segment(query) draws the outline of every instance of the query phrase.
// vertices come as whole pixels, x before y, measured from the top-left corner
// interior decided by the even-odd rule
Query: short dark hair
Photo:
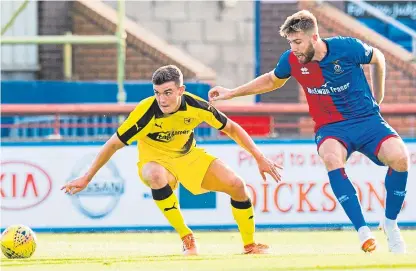
[[[166,65],[168,66],[163,66],[157,69],[153,74],[152,79],[152,83],[155,85],[161,85],[168,82],[175,82],[175,84],[179,87],[183,85],[183,75],[181,71],[177,66],[173,65]]]
[[[294,33],[303,32],[308,34],[312,34],[318,31],[318,27],[316,17],[310,12],[306,10],[302,10],[288,17],[287,18],[284,23],[280,28],[280,36],[287,38],[287,36]]]

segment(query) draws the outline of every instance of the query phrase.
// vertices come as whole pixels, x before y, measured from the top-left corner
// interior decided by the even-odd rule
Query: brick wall
[[[75,80],[117,80],[117,49],[116,45],[78,45],[73,47],[73,76]],[[125,69],[125,80],[150,80],[153,72],[160,66],[172,63],[169,58],[161,55],[157,57],[145,50],[143,50],[139,40],[128,33],[126,43],[127,43]],[[73,33],[79,35],[107,35],[115,33],[116,26],[100,16],[87,9],[79,3],[75,2],[72,12],[73,27],[72,28]],[[188,69],[179,65],[184,75],[185,80],[194,79],[195,74]]]
[[[287,41],[279,35],[279,27],[282,25],[287,17],[298,11],[298,7],[297,3],[280,3],[263,1],[261,2],[260,29],[260,46],[261,50],[260,54],[261,58],[260,60],[261,68],[260,66],[261,73],[265,73],[274,69],[279,59],[281,54],[289,48]],[[266,94],[261,95],[261,102],[298,102],[299,98],[299,94],[298,90],[299,86],[296,80],[291,77],[286,84],[277,91],[270,92]]]
[[[89,35],[114,34],[116,30],[116,26],[109,21],[90,10],[77,1],[40,1],[39,6],[39,35],[63,35],[68,31],[78,35]],[[117,49],[116,45],[73,45],[73,80],[116,80],[117,74]],[[184,74],[185,80],[197,80],[195,72],[177,63],[168,57],[144,45],[135,37],[129,34],[127,37],[125,76],[126,80],[149,80],[154,70],[162,65],[171,64],[177,64]],[[41,70],[38,75],[38,79],[45,80],[63,80],[63,45],[41,45],[39,51],[39,55]]]
[[[279,31],[280,27],[288,16],[298,11],[298,7],[297,3],[283,3],[262,1],[260,8],[260,70],[262,74],[270,71],[274,69],[282,53],[286,51],[289,47],[287,41],[279,35]],[[299,85],[294,78],[290,78],[283,87],[275,91],[260,95],[260,101],[267,103],[295,103],[299,101]],[[277,123],[290,123],[297,122],[299,117],[288,115],[277,115],[273,117]],[[278,128],[279,135],[283,135],[288,134],[290,135],[298,133],[298,128]]]
[[[38,4],[38,9],[39,35],[62,35],[71,30],[71,25],[72,25],[70,13],[72,5],[72,1],[40,1]],[[39,58],[40,70],[37,77],[41,80],[63,80],[63,70],[62,66],[63,60],[62,49],[62,45],[39,45]]]
[[[117,80],[117,46],[115,45],[77,45],[73,47],[73,76],[74,80]],[[127,42],[125,69],[125,78],[128,80],[147,80],[151,79],[152,71],[160,64],[144,53],[136,50]],[[113,33],[109,30],[99,26],[95,21],[75,11],[72,15],[73,17],[73,33],[80,35],[108,35]]]

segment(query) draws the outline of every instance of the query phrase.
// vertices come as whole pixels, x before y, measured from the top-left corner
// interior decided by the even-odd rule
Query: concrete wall
[[[36,73],[39,69],[38,52],[38,46],[31,44],[29,45],[2,45],[0,51],[0,56],[1,76],[3,80],[12,80],[16,78],[23,78],[26,80],[32,80],[36,78]],[[17,36],[34,36],[38,34],[38,25],[37,21],[38,13],[38,2],[34,1],[30,1],[27,5],[15,19],[13,23],[8,28],[6,32],[2,36],[8,37]],[[8,23],[23,3],[23,0],[2,0],[0,3],[0,19],[2,28]]]
[[[254,13],[254,1],[237,1],[235,7],[222,7],[219,1],[126,1],[126,15],[139,23],[170,43],[179,47],[217,72],[217,84],[232,88],[253,79],[255,74]],[[117,1],[103,1],[117,9]],[[254,97],[244,97],[238,101],[253,101]]]

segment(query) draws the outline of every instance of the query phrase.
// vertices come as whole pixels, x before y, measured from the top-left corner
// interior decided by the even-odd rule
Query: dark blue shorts
[[[373,161],[376,165],[384,165],[377,157],[379,151],[382,143],[387,139],[391,137],[399,137],[396,131],[378,114],[367,117],[352,119],[326,125],[322,127],[316,132],[315,139],[318,150],[321,144],[327,139],[332,138],[337,140],[344,145],[347,150],[347,160],[354,151],[360,152]]]

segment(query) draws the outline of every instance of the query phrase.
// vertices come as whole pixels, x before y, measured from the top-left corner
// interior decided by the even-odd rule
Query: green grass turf
[[[385,237],[381,232],[375,232],[379,245],[377,252],[370,254],[365,254],[360,250],[357,233],[350,231],[307,231],[295,232],[263,231],[257,233],[257,241],[269,244],[272,248],[269,255],[241,255],[242,246],[239,234],[235,232],[195,232],[196,238],[200,248],[200,256],[192,257],[181,257],[181,243],[178,236],[174,233],[154,233],[68,234],[38,234],[38,246],[34,255],[29,259],[7,259],[2,255],[0,269],[5,271],[10,270],[40,271],[49,270],[71,271],[126,270],[167,270],[171,271],[184,270],[290,270],[416,270],[416,231],[402,231],[408,246],[408,253],[404,255],[395,255],[388,252]]]

